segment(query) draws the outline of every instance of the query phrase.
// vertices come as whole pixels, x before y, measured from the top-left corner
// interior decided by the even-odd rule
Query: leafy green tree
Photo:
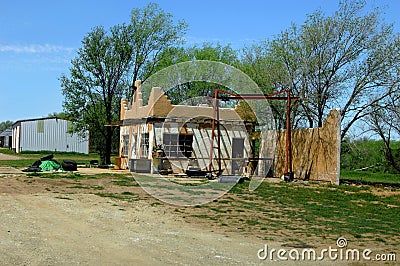
[[[11,129],[14,122],[12,121],[7,120],[7,121],[0,122],[0,134],[3,131],[7,129]]]
[[[210,43],[203,43],[200,47],[196,45],[189,47],[173,47],[165,51],[160,56],[160,60],[158,66],[153,70],[155,72],[169,66],[186,61],[205,60],[220,62],[230,65],[238,64],[238,58],[237,51],[233,50],[230,45],[223,46],[219,44],[214,45]],[[217,84],[212,84],[202,81],[195,81],[186,84],[182,84],[169,90],[167,94],[171,100],[173,104],[177,104],[182,103],[195,105],[202,103],[210,104],[214,90],[218,88],[227,90],[227,88],[223,88]]]
[[[145,79],[157,64],[159,60],[158,55],[171,46],[179,42],[186,28],[186,23],[180,22],[175,25],[170,14],[164,12],[155,4],[150,4],[142,9],[134,9],[131,14],[131,24],[124,24],[111,27],[108,31],[101,27],[96,27],[84,37],[81,48],[77,51],[77,57],[71,61],[70,76],[62,75],[60,79],[64,98],[63,107],[68,116],[74,120],[76,125],[75,132],[89,129],[91,148],[99,152],[103,163],[109,164],[113,145],[118,146],[118,127],[113,126],[115,121],[119,121],[120,103],[121,98],[130,94],[129,87],[133,88],[133,83],[137,78]]]
[[[239,68],[253,79],[260,88],[263,93],[269,94],[288,88],[287,86],[283,84],[283,80],[286,80],[286,70],[284,65],[277,58],[273,56],[268,47],[269,45],[268,41],[264,41],[259,44],[254,44],[253,46],[244,48]],[[281,129],[285,127],[285,121],[286,117],[285,114],[286,106],[284,102],[278,101],[270,101],[269,104],[274,115],[277,128]]]
[[[67,114],[63,112],[58,112],[60,113],[54,112],[49,114],[45,117],[51,117],[64,119],[68,119],[68,114]]]
[[[129,73],[131,77],[131,86],[135,91],[134,82],[140,78],[144,82],[158,67],[159,63],[162,58],[161,54],[173,47],[183,44],[183,37],[187,29],[187,25],[184,21],[180,20],[174,23],[172,14],[164,12],[156,3],[149,3],[144,9],[134,9],[131,13],[131,21],[129,28],[131,33],[130,44],[133,48],[133,52],[131,56],[131,66],[132,68]]]
[[[296,116],[295,123],[299,126],[321,126],[327,114],[331,108],[341,108],[342,118],[342,140],[352,125],[368,114],[369,107],[390,95],[394,90],[399,81],[399,77],[394,70],[399,63],[398,46],[398,35],[394,34],[392,26],[381,23],[379,10],[365,13],[365,1],[343,1],[333,16],[325,16],[321,11],[317,11],[308,16],[304,24],[300,26],[294,24],[276,38],[246,50],[243,58],[244,70],[262,86],[265,86],[266,91],[288,89],[301,98],[294,112]]]
[[[110,160],[112,144],[112,138],[116,128],[105,125],[109,125],[114,121],[118,121],[118,102],[124,93],[124,84],[121,79],[129,67],[132,50],[132,48],[129,44],[130,32],[126,25],[112,27],[109,34],[103,27],[95,27],[82,41],[83,47],[78,50],[78,56],[71,61],[70,76],[62,75],[61,79],[62,92],[65,98],[63,104],[65,112],[76,122],[77,131],[88,129],[90,131],[92,148],[99,152],[103,163],[109,164]]]

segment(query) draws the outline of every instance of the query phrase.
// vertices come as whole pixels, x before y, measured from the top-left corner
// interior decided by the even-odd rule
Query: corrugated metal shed
[[[38,119],[34,119],[20,120],[14,123],[12,131],[13,135],[12,148],[18,153],[22,151],[40,151],[44,150],[48,151],[69,152],[75,152],[88,154],[89,150],[89,133],[85,132],[83,135],[74,133],[69,133],[72,125],[71,121],[58,118],[42,118]]]
[[[7,129],[0,133],[0,147],[10,147],[11,145],[11,141],[12,131],[11,129]]]

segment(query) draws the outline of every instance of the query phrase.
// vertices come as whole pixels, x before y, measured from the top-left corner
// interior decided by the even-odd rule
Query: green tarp
[[[48,160],[46,161],[42,161],[42,162],[39,166],[42,170],[43,171],[51,171],[58,170],[62,167],[60,165],[53,161]]]

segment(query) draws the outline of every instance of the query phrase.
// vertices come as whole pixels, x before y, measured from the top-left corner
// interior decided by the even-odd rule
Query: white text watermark
[[[268,244],[265,244],[264,247],[258,250],[257,255],[260,260],[283,261],[293,260],[294,261],[317,261],[328,260],[335,261],[339,260],[344,261],[359,261],[363,260],[368,261],[396,261],[396,253],[374,253],[370,248],[362,249],[353,248],[355,249],[347,248],[347,241],[345,238],[341,237],[337,239],[335,247],[330,246],[326,248],[319,250],[312,248],[296,249],[298,248],[287,249],[281,248],[277,249],[268,247]]]

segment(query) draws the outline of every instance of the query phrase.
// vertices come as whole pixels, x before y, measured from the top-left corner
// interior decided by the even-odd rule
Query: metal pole
[[[218,156],[217,160],[218,166],[218,175],[222,174],[221,173],[221,138],[220,124],[219,109],[219,103],[217,99],[216,109],[217,114],[216,112],[217,120],[216,118],[217,126],[217,134],[218,134],[217,138],[217,142],[218,148],[217,146],[218,152]]]
[[[212,129],[211,135],[210,152],[210,156],[209,167],[208,167],[210,172],[212,171],[212,167],[213,153],[214,147],[215,129],[215,125],[217,113],[218,103],[217,104],[219,90],[215,90],[214,93],[214,102],[213,111]]]
[[[286,157],[285,170],[285,174],[291,173],[292,171],[291,152],[291,124],[290,120],[291,104],[291,99],[290,90],[287,90],[287,99],[286,118]]]

